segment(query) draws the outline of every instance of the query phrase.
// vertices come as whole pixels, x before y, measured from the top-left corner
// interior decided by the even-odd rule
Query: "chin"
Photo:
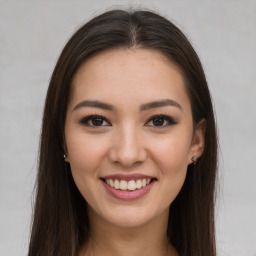
[[[131,206],[126,205],[126,206],[122,205],[117,207],[111,208],[111,210],[106,210],[99,216],[103,222],[107,222],[116,227],[123,228],[138,228],[150,223],[154,223],[154,221],[160,218],[164,217],[164,219],[168,219],[169,210],[169,206],[166,210],[159,211],[159,209],[155,209],[145,207],[145,205],[143,206]]]
[[[121,216],[114,216],[111,218],[109,218],[109,222],[113,225],[120,228],[138,228],[145,225],[146,224],[152,219],[148,216],[142,216],[131,214],[125,214]]]

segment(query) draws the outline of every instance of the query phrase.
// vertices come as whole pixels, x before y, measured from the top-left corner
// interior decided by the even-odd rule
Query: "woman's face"
[[[190,102],[186,92],[183,78],[179,69],[160,53],[156,51],[143,49],[119,49],[106,51],[92,57],[83,64],[76,73],[72,83],[72,91],[67,113],[65,127],[66,151],[74,180],[80,192],[87,202],[89,217],[121,227],[136,227],[157,219],[167,218],[170,205],[178,194],[184,182],[187,171],[187,166],[192,163],[192,156],[200,156],[203,150],[203,124],[199,125],[194,134]]]

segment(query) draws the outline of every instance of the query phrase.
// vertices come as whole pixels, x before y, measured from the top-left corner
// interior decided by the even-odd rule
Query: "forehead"
[[[123,105],[125,104],[125,99],[135,103],[145,101],[145,102],[157,99],[171,98],[170,97],[182,102],[183,105],[190,105],[188,96],[186,92],[184,80],[181,72],[178,67],[174,64],[161,53],[155,50],[141,49],[116,49],[102,52],[90,58],[83,63],[78,70],[75,75],[72,82],[72,92],[71,101],[85,100],[85,98],[99,99],[107,101],[112,100]]]

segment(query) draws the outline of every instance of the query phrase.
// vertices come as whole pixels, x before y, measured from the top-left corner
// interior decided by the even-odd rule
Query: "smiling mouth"
[[[155,178],[150,178],[136,179],[129,180],[129,181],[121,179],[122,180],[117,179],[105,178],[107,179],[101,178],[101,180],[102,180],[111,187],[117,190],[128,191],[133,191],[138,190],[145,187],[156,180]]]

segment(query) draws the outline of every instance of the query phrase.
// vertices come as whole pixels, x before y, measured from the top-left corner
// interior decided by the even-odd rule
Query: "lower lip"
[[[134,200],[142,197],[148,193],[154,184],[155,183],[154,181],[144,187],[140,188],[142,189],[137,189],[133,191],[125,190],[118,190],[114,188],[113,188],[107,184],[102,180],[101,180],[105,188],[109,194],[118,199],[125,200]]]

